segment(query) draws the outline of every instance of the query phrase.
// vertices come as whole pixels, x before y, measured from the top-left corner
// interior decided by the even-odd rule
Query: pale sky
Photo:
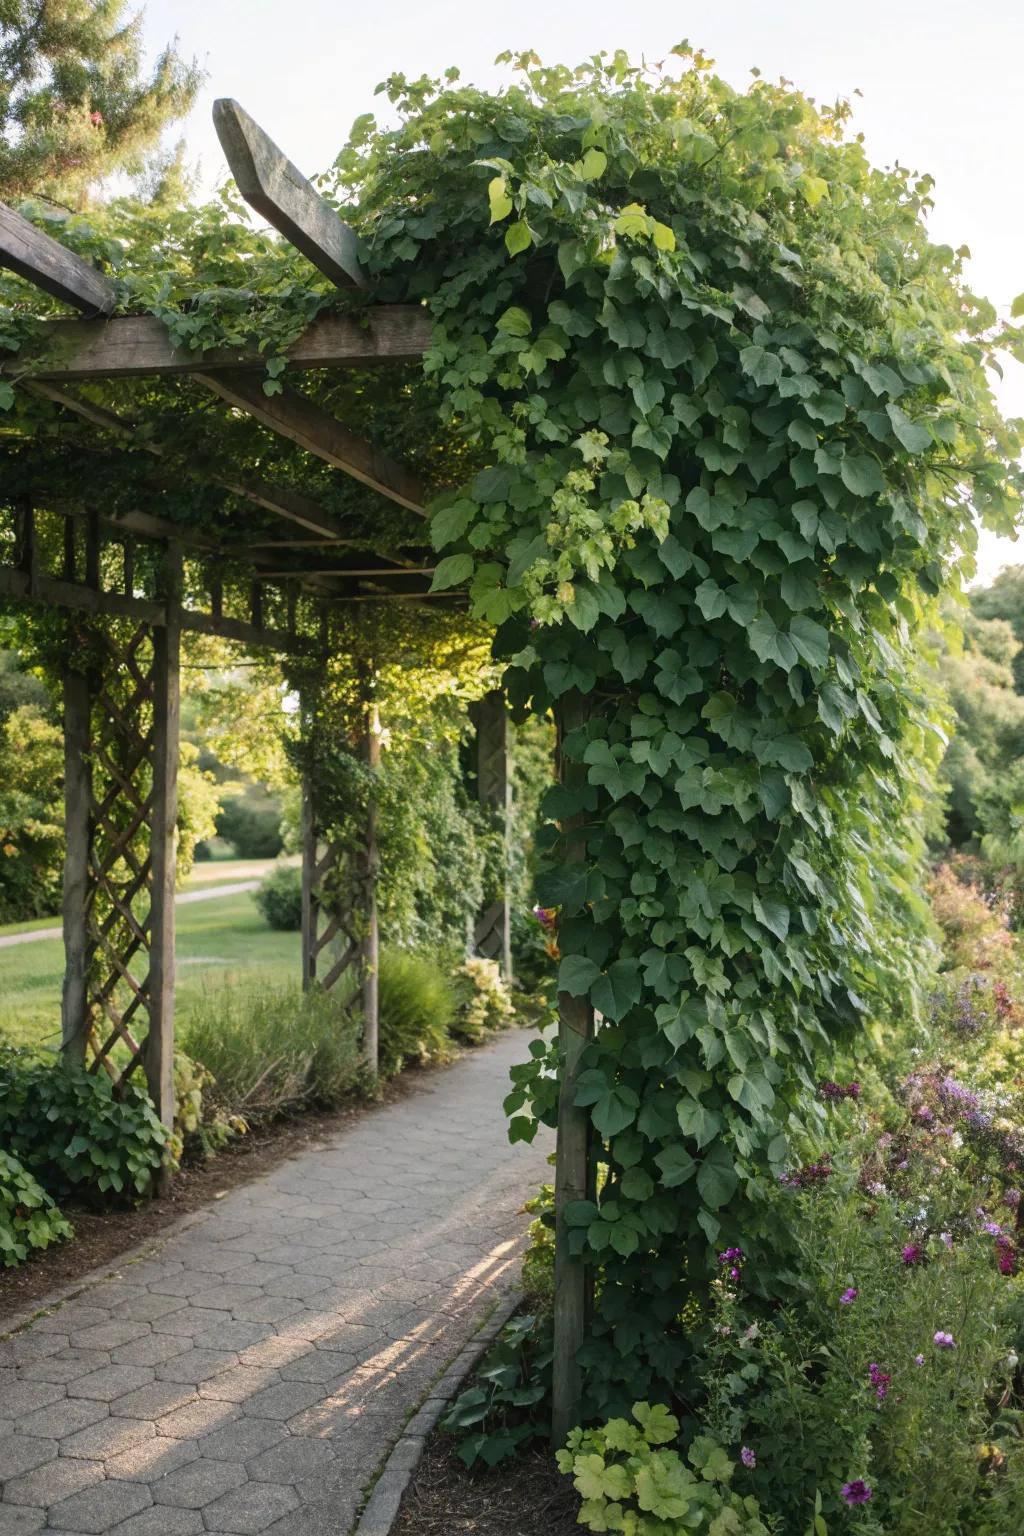
[[[1005,311],[1024,286],[1024,6],[1020,0],[773,0],[724,0],[697,6],[649,0],[631,6],[612,0],[520,0],[508,9],[479,0],[386,0],[373,4],[320,0],[148,0],[144,25],[152,52],[172,37],[208,71],[209,81],[185,130],[190,157],[199,161],[204,187],[216,186],[225,172],[209,113],[215,96],[234,96],[308,175],[329,166],[357,115],[387,106],[372,91],[391,72],[436,74],[455,63],[465,79],[485,86],[499,80],[493,57],[506,48],[535,50],[545,62],[576,64],[599,49],[623,49],[656,60],[685,37],[716,59],[719,74],[742,89],[754,65],[771,78],[783,76],[820,101],[850,96],[871,158],[882,166],[896,161],[936,177],[933,237],[972,249],[972,284]],[[1005,563],[1024,563],[1024,542],[1016,545],[983,535],[978,577],[989,578]],[[999,391],[1004,411],[1024,416],[1024,370],[1015,369]]]

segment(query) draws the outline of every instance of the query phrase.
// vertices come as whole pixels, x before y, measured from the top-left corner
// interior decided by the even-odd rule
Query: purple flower
[[[915,1365],[919,1366],[923,1366],[925,1362],[925,1356],[919,1352],[914,1358]]]
[[[756,1453],[750,1447],[742,1446],[740,1453],[740,1458],[744,1466],[749,1469],[756,1467],[757,1461]]]
[[[861,1505],[866,1503],[872,1498],[872,1488],[861,1479],[856,1479],[843,1485],[841,1489],[841,1495],[849,1506]]]
[[[876,1396],[879,1401],[884,1401],[888,1394],[888,1389],[891,1382],[891,1374],[884,1372],[877,1364],[873,1363],[869,1365],[869,1377],[871,1385],[875,1388]]]
[[[955,1341],[952,1335],[945,1331],[940,1330],[935,1332],[933,1339],[934,1344],[941,1349],[951,1349],[955,1348]]]
[[[983,1229],[988,1235],[999,1238],[1002,1234],[1002,1230],[999,1224],[994,1222],[989,1221],[984,1223]]]
[[[1006,1205],[1012,1208],[1019,1206],[1021,1201],[1021,1191],[1014,1188],[1006,1190],[1003,1197]]]
[[[850,1305],[857,1299],[858,1291],[855,1287],[848,1287],[842,1294],[839,1299],[840,1305]]]
[[[923,1262],[925,1255],[923,1247],[919,1244],[915,1243],[911,1243],[904,1246],[901,1253],[902,1263],[906,1266],[911,1267]]]

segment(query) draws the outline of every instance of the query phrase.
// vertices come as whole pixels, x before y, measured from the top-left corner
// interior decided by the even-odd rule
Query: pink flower
[[[89,116],[89,120],[93,126],[102,126],[104,123],[104,119],[102,113],[98,111],[92,111]]]
[[[750,1447],[742,1446],[740,1453],[740,1458],[744,1466],[749,1469],[756,1467],[757,1461],[756,1453]]]
[[[871,1499],[873,1491],[862,1479],[857,1479],[842,1485],[841,1495],[849,1506],[861,1505],[866,1503]]]
[[[858,1291],[855,1287],[848,1287],[842,1294],[839,1299],[840,1305],[850,1305],[857,1299]]]

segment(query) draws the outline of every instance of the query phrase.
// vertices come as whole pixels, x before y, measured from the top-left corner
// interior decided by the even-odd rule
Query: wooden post
[[[180,704],[180,638],[181,554],[179,547],[169,545],[165,559],[166,624],[153,629],[152,643],[154,648],[153,767],[151,829],[151,898],[149,918],[149,970],[148,975],[149,1029],[145,1045],[144,1064],[149,1091],[161,1120],[170,1129],[174,1118],[173,1058],[174,1054],[175,902]]]
[[[62,919],[65,959],[62,998],[62,1051],[67,1059],[78,1064],[84,1063],[90,1025],[88,1013],[88,978],[91,950],[88,929],[90,886],[91,818],[91,690],[88,675],[66,664],[63,676],[65,851],[63,878]],[[74,656],[73,634],[69,633],[69,655]]]
[[[578,1354],[584,1340],[589,1307],[588,1292],[592,1280],[583,1261],[571,1253],[565,1213],[569,1203],[588,1198],[589,1111],[574,1104],[581,1057],[593,1034],[593,1010],[587,1000],[559,992],[559,1034],[560,1074],[555,1177],[555,1289],[553,1314],[552,1443],[559,1448],[579,1419],[581,1380]],[[586,782],[584,765],[566,760],[563,748],[564,737],[587,721],[587,701],[575,690],[562,701],[557,714],[558,740],[558,774],[562,783],[575,786]],[[587,857],[583,814],[578,814],[562,825],[567,840],[565,862],[580,863]]]
[[[309,991],[316,979],[317,906],[314,900],[314,886],[318,856],[314,800],[311,769],[308,765],[303,770],[301,788],[301,845],[302,867],[301,900],[301,955],[303,991]],[[303,719],[305,724],[306,716],[304,700]]]
[[[365,834],[363,880],[364,903],[361,960],[363,1028],[363,1048],[367,1066],[374,1075],[379,1066],[379,928],[376,887],[379,864],[377,833],[378,817],[375,792],[371,791],[368,802]],[[374,696],[372,678],[368,672],[366,681],[365,716],[362,744],[364,760],[370,771],[377,772],[380,764],[380,725],[378,705]]]
[[[511,921],[509,898],[509,845],[511,801],[511,779],[508,760],[508,715],[503,691],[495,688],[472,706],[471,714],[476,730],[477,797],[480,803],[492,807],[497,813],[501,824],[503,839],[502,889],[499,898],[478,916],[474,930],[474,947],[477,952],[498,961],[505,979],[512,978]]]

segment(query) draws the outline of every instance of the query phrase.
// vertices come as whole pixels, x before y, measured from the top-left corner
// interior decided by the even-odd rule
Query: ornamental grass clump
[[[517,73],[501,91],[395,75],[383,86],[398,126],[359,119],[336,173],[378,299],[426,303],[435,325],[424,373],[444,430],[463,446],[463,469],[434,506],[435,590],[467,587],[473,612],[493,625],[514,703],[561,719],[565,776],[548,794],[537,901],[556,916],[560,990],[590,1001],[604,1022],[586,1055],[577,1095],[607,1174],[600,1196],[570,1212],[578,1255],[602,1277],[583,1358],[588,1412],[622,1415],[634,1400],[667,1401],[694,1364],[694,1346],[678,1320],[690,1298],[709,1295],[720,1249],[741,1244],[764,1289],[785,1292],[784,1240],[768,1210],[799,1125],[814,1123],[814,1054],[825,1041],[851,1040],[916,996],[926,935],[914,881],[915,820],[941,745],[934,702],[919,668],[917,642],[982,520],[1008,529],[1020,505],[1019,437],[993,404],[989,367],[1021,338],[966,286],[963,252],[929,241],[930,178],[871,167],[842,103],[829,107],[759,78],[743,93],[714,76],[707,58],[683,45],[659,68],[600,54],[575,70],[507,56]],[[517,1137],[554,1120],[558,1064],[554,1043],[521,1071],[509,1104]]]

